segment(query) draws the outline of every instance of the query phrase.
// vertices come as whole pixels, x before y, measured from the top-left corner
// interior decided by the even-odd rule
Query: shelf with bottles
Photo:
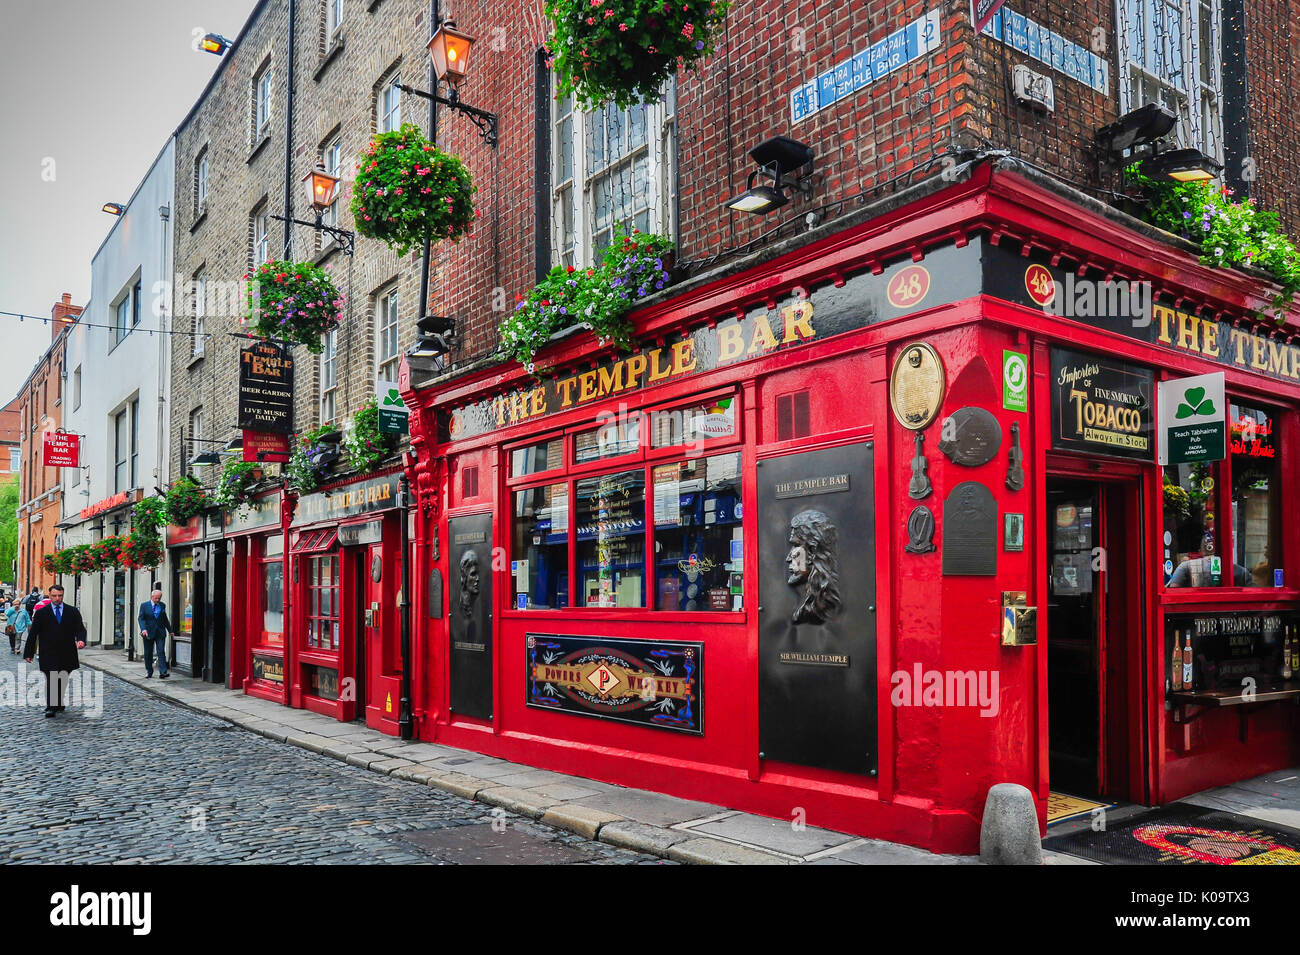
[[[1291,698],[1300,684],[1300,624],[1295,613],[1248,611],[1226,611],[1195,614],[1179,614],[1167,616],[1165,648],[1167,698],[1172,701],[1217,706]]]

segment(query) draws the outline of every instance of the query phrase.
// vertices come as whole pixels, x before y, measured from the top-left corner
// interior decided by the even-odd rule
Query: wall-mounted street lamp
[[[232,41],[216,33],[208,33],[200,40],[199,47],[203,51],[220,56],[233,45]]]
[[[334,201],[340,178],[327,172],[319,162],[302,180],[306,189],[309,205],[315,213],[315,221],[309,221],[275,215],[270,216],[271,219],[290,222],[311,227],[317,231],[326,233],[338,240],[344,254],[350,256],[354,255],[355,239],[355,232],[325,224],[322,217]]]
[[[754,147],[749,153],[750,157],[760,168],[749,175],[745,192],[724,204],[727,208],[737,211],[764,214],[784,205],[790,200],[784,190],[792,189],[809,196],[812,190],[813,152],[811,147],[785,136],[774,136]],[[759,177],[764,177],[768,182],[756,184]]]
[[[105,202],[102,207],[102,211],[117,216],[123,215],[125,209],[124,205],[116,202]]]
[[[1210,181],[1220,173],[1221,166],[1198,150],[1190,148],[1172,148],[1166,139],[1176,126],[1178,117],[1160,104],[1152,102],[1132,111],[1096,131],[1095,141],[1099,156],[1099,168],[1106,170],[1138,162],[1143,173],[1150,176],[1179,182]]]
[[[490,145],[496,147],[498,139],[498,120],[495,114],[460,102],[459,87],[467,76],[471,49],[475,38],[458,30],[454,21],[448,21],[438,26],[427,46],[438,82],[447,82],[448,97],[437,96],[437,91],[428,92],[400,83],[396,86],[405,92],[437,102],[466,115],[479,129],[481,137]]]

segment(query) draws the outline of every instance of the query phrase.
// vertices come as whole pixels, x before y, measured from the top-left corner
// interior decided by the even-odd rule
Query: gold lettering
[[[595,391],[596,373],[594,370],[581,373],[578,375],[579,387],[579,393],[578,402],[583,403],[595,397]]]
[[[1171,325],[1175,318],[1175,313],[1173,309],[1167,306],[1159,305],[1153,307],[1154,314],[1159,321],[1159,342],[1166,344],[1172,344],[1172,340],[1170,336],[1170,331]]]
[[[1265,340],[1257,336],[1251,336],[1252,348],[1251,368],[1261,371],[1268,371],[1267,358],[1267,350]]]
[[[651,373],[648,379],[648,383],[652,383],[668,378],[672,367],[668,364],[660,368],[660,358],[662,349],[657,348],[650,350],[649,358]]]
[[[1179,312],[1178,316],[1179,324],[1179,332],[1177,347],[1186,350],[1198,350],[1197,344],[1199,327],[1198,320],[1195,316]]]
[[[1244,367],[1246,363],[1245,352],[1245,346],[1248,339],[1248,335],[1246,331],[1241,329],[1234,328],[1230,330],[1230,340],[1233,351],[1233,360],[1234,364]]]
[[[695,370],[696,364],[696,357],[693,350],[694,344],[693,339],[687,338],[672,345],[673,357],[672,374],[675,376]]]
[[[618,361],[608,368],[599,368],[599,391],[602,395],[618,393],[624,389],[623,376],[625,361]]]
[[[811,320],[813,312],[813,305],[809,300],[785,307],[782,311],[784,323],[784,333],[782,344],[789,344],[795,340],[797,331],[800,338],[809,339],[814,338],[815,333],[811,325]]]
[[[1291,376],[1289,361],[1289,349],[1282,343],[1268,340],[1269,370],[1275,374],[1282,376]]]
[[[760,315],[756,322],[752,339],[747,354],[751,355],[771,350],[777,347],[777,341],[772,331],[766,315]]]
[[[546,411],[545,396],[545,391],[544,387],[538,387],[533,390],[531,403],[530,416],[544,413]]]
[[[719,348],[719,363],[726,362],[739,358],[744,350],[744,345],[742,331],[738,324],[720,326],[716,329]]]
[[[1218,333],[1219,327],[1217,322],[1206,320],[1203,327],[1202,338],[1203,345],[1202,352],[1208,356],[1218,358],[1220,354]]]
[[[627,359],[627,370],[625,376],[626,388],[630,390],[636,388],[640,379],[646,368],[647,364],[647,359],[645,355],[637,354]]]
[[[562,380],[557,380],[556,385],[557,391],[562,392],[562,396],[561,407],[569,407],[572,403],[572,392],[577,380],[573,376]]]

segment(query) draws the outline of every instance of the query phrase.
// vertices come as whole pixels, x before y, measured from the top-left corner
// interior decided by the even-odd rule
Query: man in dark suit
[[[161,589],[154,589],[149,600],[140,606],[138,617],[141,635],[144,639],[144,646],[146,673],[147,679],[153,676],[153,661],[156,647],[160,678],[165,679],[169,677],[167,662],[166,641],[167,634],[174,631],[161,598],[162,594]]]
[[[79,667],[77,650],[85,647],[86,630],[79,612],[75,607],[63,605],[64,587],[54,583],[49,589],[50,603],[36,611],[29,629],[23,655],[26,662],[31,663],[39,642],[40,668],[47,680],[47,705],[44,715],[49,719],[65,709],[63,702],[70,674]]]

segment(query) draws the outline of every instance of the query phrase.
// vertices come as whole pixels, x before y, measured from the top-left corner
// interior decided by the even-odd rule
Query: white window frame
[[[665,93],[659,100],[633,109],[645,109],[645,142],[600,167],[591,156],[596,134],[602,137],[602,150],[608,150],[611,127],[608,120],[612,107],[586,112],[574,108],[572,97],[554,98],[557,91],[553,88],[551,131],[551,240],[552,264],[587,268],[598,263],[598,243],[621,227],[630,232],[633,227],[674,238],[676,233],[675,104],[675,84],[670,80]],[[596,202],[602,186],[617,188],[617,171],[633,166],[644,157],[647,166],[645,203],[636,201],[640,193],[634,178],[624,195],[631,197],[631,217],[619,216],[617,209],[611,209],[607,223],[598,226]],[[564,144],[567,138],[571,152],[572,175],[566,168]],[[619,111],[625,133],[630,127],[630,111]],[[567,226],[566,201],[572,206],[572,233]]]
[[[401,122],[402,91],[396,87],[401,81],[401,74],[398,70],[381,86],[376,105],[376,121],[377,129],[380,133],[400,130]]]
[[[1224,160],[1222,117],[1223,86],[1222,77],[1221,0],[1116,0],[1116,22],[1118,26],[1119,106],[1121,115],[1152,101],[1161,102],[1179,118],[1175,133],[1179,146],[1195,148],[1221,164]],[[1178,43],[1161,43],[1154,51],[1148,36],[1168,37],[1171,31],[1160,28],[1177,18]],[[1208,16],[1211,50],[1204,50],[1201,36],[1202,16]],[[1202,82],[1202,64],[1209,58],[1209,82]],[[1140,41],[1143,50],[1135,49]]]
[[[399,329],[400,303],[398,290],[395,286],[378,295],[375,317],[375,362],[376,378],[395,381],[400,363],[401,353]],[[393,346],[390,354],[385,352],[385,339],[390,340]],[[386,366],[390,366],[392,371],[386,371]]]
[[[114,455],[113,478],[114,494],[129,490],[130,457],[129,446],[131,426],[130,405],[120,408],[112,417],[113,451]]]
[[[326,0],[325,9],[325,21],[326,37],[331,39],[339,32],[343,19],[343,6],[344,0]]]
[[[80,364],[73,370],[73,411],[77,410],[81,407],[82,393],[82,368]]]
[[[339,207],[341,199],[343,176],[342,148],[341,143],[342,136],[341,131],[322,146],[320,153],[320,162],[326,172],[333,176],[339,177],[339,184],[336,188],[333,203],[322,213],[322,223],[334,227],[338,227],[339,217]],[[326,241],[324,233],[317,233],[322,242]]]
[[[132,325],[130,317],[132,290],[128,289],[115,305],[114,330],[114,346],[121,343],[130,332]]]
[[[205,270],[201,269],[195,275],[193,281],[193,315],[192,357],[197,357],[203,355],[205,351],[206,280]]]
[[[338,380],[337,371],[337,357],[338,329],[333,329],[323,335],[323,345],[320,361],[321,386],[320,391],[320,421],[322,425],[333,421],[337,415]]]
[[[201,443],[204,437],[203,430],[203,410],[201,406],[192,410],[188,419],[188,426],[187,441],[189,445],[188,450],[182,447],[182,454],[187,455],[184,465],[188,470],[188,460],[203,450]]]
[[[254,215],[253,268],[269,261],[269,213],[264,209]]]
[[[262,71],[255,77],[254,86],[254,144],[256,144],[268,130],[272,112],[273,80],[273,64],[268,63]]]
[[[209,187],[210,162],[209,157],[209,150],[205,147],[199,158],[196,174],[196,199],[195,204],[196,214],[201,215],[205,210]]]

